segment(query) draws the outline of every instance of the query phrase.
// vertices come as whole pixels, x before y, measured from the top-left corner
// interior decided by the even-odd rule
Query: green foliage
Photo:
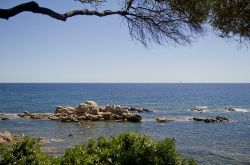
[[[0,146],[0,164],[19,164],[23,165],[28,164],[33,164],[37,165],[44,164],[73,165],[93,165],[97,164],[114,165],[140,164],[159,165],[163,164],[166,165],[190,165],[197,164],[191,159],[186,159],[181,157],[177,152],[175,146],[175,139],[168,138],[162,141],[156,141],[152,139],[148,136],[131,132],[130,132],[120,134],[118,137],[111,137],[109,138],[99,137],[96,143],[94,140],[89,140],[87,144],[74,146],[74,148],[68,149],[64,155],[60,157],[49,157],[42,153],[39,146],[33,139],[29,138],[24,138],[23,140],[10,145],[11,146]]]
[[[250,40],[250,1],[242,0],[213,0],[211,4],[211,18],[210,22],[213,27],[221,32],[220,36],[223,37],[240,37],[240,39]]]
[[[42,153],[39,145],[35,140],[29,137],[24,137],[23,139],[19,141],[12,144],[6,145],[1,145],[0,150],[0,164],[4,164],[5,165],[10,164],[27,165],[25,164],[33,165],[48,164],[49,160],[49,158]]]
[[[209,11],[209,0],[170,0],[165,1],[168,2],[172,9],[177,11],[181,13],[183,15],[187,17],[190,24],[191,25],[195,28],[197,29],[202,28],[202,25],[207,19]]]
[[[191,159],[183,159],[177,152],[175,146],[175,140],[168,138],[162,141],[156,141],[147,136],[131,132],[123,133],[117,137],[113,137],[107,138],[102,137],[98,138],[97,142],[90,140],[87,144],[83,145],[79,145],[72,149],[68,149],[65,154],[65,155],[61,157],[61,164],[84,164],[88,165],[101,164],[105,164],[109,165],[113,164],[120,165],[133,164],[137,165],[144,164],[165,164],[163,165],[195,164],[195,162]]]

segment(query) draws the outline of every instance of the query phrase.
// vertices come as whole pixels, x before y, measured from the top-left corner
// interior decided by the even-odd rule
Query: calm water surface
[[[4,121],[0,121],[0,131],[7,130],[17,134],[30,135],[36,137],[43,136],[47,138],[47,142],[45,146],[46,151],[56,154],[61,154],[67,148],[86,141],[90,138],[96,138],[99,136],[110,136],[119,134],[121,132],[131,130],[147,134],[155,139],[160,140],[166,137],[175,137],[178,151],[183,155],[192,156],[199,164],[250,164],[250,84],[0,84],[0,113],[9,113],[13,114],[22,112],[26,110],[32,112],[54,112],[56,106],[61,105],[77,106],[78,104],[87,100],[95,100],[99,105],[106,104],[117,104],[143,108],[147,108],[157,110],[153,113],[146,113],[142,114],[145,120],[141,123],[98,122],[87,122],[83,125],[79,126],[74,123],[63,123],[52,121],[39,121],[19,119],[13,119]],[[207,123],[193,122],[186,119],[196,117],[216,117],[217,115],[224,116],[232,120],[228,123]],[[152,118],[160,116],[179,117],[181,121],[175,121],[162,124],[152,122]],[[195,113],[187,110],[197,105],[206,108],[205,113]],[[237,112],[230,112],[225,111],[225,107],[236,106]],[[74,137],[68,137],[69,133],[73,133]]]

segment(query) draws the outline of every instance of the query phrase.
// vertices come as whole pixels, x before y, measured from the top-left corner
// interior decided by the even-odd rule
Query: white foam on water
[[[9,119],[15,119],[20,118],[17,113],[0,113],[2,117],[7,117]]]
[[[53,142],[63,142],[64,140],[65,139],[55,138],[51,138],[50,141]]]
[[[235,108],[236,112],[250,112],[250,109],[245,109],[239,108]]]
[[[197,106],[197,108],[206,109],[207,109],[207,106]]]
[[[171,118],[175,121],[180,121],[187,122],[185,121],[190,121],[194,118],[191,116],[178,116],[173,118]]]

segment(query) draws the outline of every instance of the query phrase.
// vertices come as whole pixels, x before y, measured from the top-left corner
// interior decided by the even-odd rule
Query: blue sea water
[[[187,84],[183,83],[175,84],[27,84],[0,84],[0,113],[10,113],[9,115],[25,111],[34,112],[54,112],[56,107],[59,105],[77,106],[86,100],[94,100],[100,105],[111,104],[115,104],[131,106],[141,108],[155,109],[155,113],[142,113],[144,121],[140,123],[118,122],[87,122],[81,126],[74,123],[63,123],[55,121],[50,121],[28,120],[16,118],[9,120],[0,120],[0,131],[7,130],[17,134],[22,134],[37,137],[41,136],[46,137],[47,141],[44,148],[47,153],[59,154],[63,153],[66,148],[85,142],[90,138],[96,138],[99,136],[110,136],[119,134],[121,132],[130,130],[147,134],[153,138],[159,140],[169,137],[175,137],[177,148],[180,153],[187,156],[192,156],[199,164],[250,164],[250,84]],[[219,115],[229,118],[231,122],[213,123],[194,122],[188,119],[195,117],[215,117]],[[157,123],[152,121],[152,119],[159,116],[165,116],[176,119],[174,121],[162,124]],[[188,110],[195,106],[202,106],[207,110],[203,113],[196,113]],[[224,107],[235,106],[237,111],[235,112],[227,112]],[[69,133],[73,133],[74,137],[68,137]]]

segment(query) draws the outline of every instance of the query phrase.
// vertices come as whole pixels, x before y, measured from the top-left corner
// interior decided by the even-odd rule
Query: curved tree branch
[[[150,0],[152,1],[138,0],[125,0],[125,7],[119,10],[115,11],[107,10],[101,11],[84,9],[82,10],[75,10],[67,12],[62,14],[54,11],[48,8],[40,7],[37,3],[33,1],[21,4],[9,9],[0,9],[0,18],[4,19],[8,19],[23,12],[30,12],[42,14],[46,15],[57,20],[66,21],[68,18],[79,15],[91,15],[101,17],[111,15],[120,15],[127,21],[130,35],[134,38],[139,41],[146,46],[148,42],[152,41],[159,44],[166,42],[173,41],[174,43],[181,44],[189,43],[192,36],[191,32],[196,33],[200,33],[201,25],[202,21],[198,21],[192,18],[190,15],[191,10],[183,12],[179,9],[183,7],[186,9],[185,4],[181,4],[176,10],[174,4],[170,1]],[[94,0],[79,0],[85,3],[94,1]],[[96,0],[96,2],[104,2],[101,0]],[[203,3],[200,3],[196,5],[203,5]],[[192,10],[194,12],[200,8]]]
[[[119,15],[123,16],[127,14],[127,12],[125,11],[114,11],[106,10],[101,12],[88,10],[89,9],[79,10],[75,10],[67,12],[63,14],[58,13],[50,9],[42,7],[39,6],[36,2],[32,1],[30,2],[29,2],[21,4],[9,9],[0,9],[0,18],[9,20],[9,18],[14,16],[18,14],[26,11],[36,13],[43,14],[62,21],[66,21],[67,19],[67,18],[79,15],[93,15],[101,17],[111,15]]]
[[[120,15],[127,23],[131,37],[139,41],[147,47],[147,44],[153,42],[159,44],[174,42],[172,43],[183,44],[190,43],[195,37],[203,32],[205,23],[208,23],[216,30],[222,33],[222,36],[228,37],[237,36],[241,39],[245,39],[250,42],[250,15],[249,8],[250,2],[242,0],[230,0],[232,1],[224,0],[188,0],[190,1],[182,0],[120,0],[123,2],[122,7],[116,10],[106,10],[102,11],[85,9],[69,11],[65,13],[59,13],[48,8],[41,7],[34,1],[29,2],[18,5],[9,9],[0,9],[0,19],[8,19],[17,15],[23,12],[29,12],[43,14],[58,20],[65,21],[71,17],[79,15],[85,15],[102,17],[112,15]],[[74,0],[79,1],[85,4],[101,4],[107,2],[104,0]]]

